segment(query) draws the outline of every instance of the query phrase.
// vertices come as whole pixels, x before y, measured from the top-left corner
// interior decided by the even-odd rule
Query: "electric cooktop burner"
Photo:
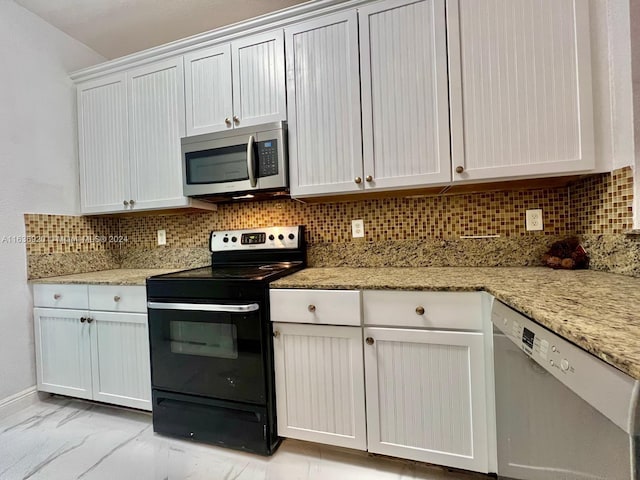
[[[228,280],[266,280],[270,277],[277,276],[288,270],[297,270],[302,266],[302,262],[282,262],[262,265],[228,266],[211,266],[176,272],[162,275],[163,279],[197,279],[204,280],[208,279],[213,280],[223,279]]]

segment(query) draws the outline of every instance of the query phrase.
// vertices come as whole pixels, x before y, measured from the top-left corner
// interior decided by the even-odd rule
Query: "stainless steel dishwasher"
[[[498,477],[528,480],[576,480],[581,479],[636,480],[640,478],[639,468],[640,443],[639,439],[640,413],[638,404],[639,382],[496,300],[493,305],[494,345],[498,462]]]

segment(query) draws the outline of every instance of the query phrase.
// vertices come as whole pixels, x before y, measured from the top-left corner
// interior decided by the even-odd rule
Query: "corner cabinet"
[[[193,135],[286,120],[286,105],[284,71],[284,42],[282,29],[277,31],[245,37],[229,43],[195,51],[185,56],[186,130],[188,135]]]
[[[185,134],[183,68],[182,57],[177,57],[118,74],[79,84],[77,88],[78,99],[81,212],[86,214],[105,213],[121,213],[129,211],[189,207],[212,208],[182,196],[182,172],[180,160],[180,138]]]
[[[151,410],[150,358],[146,309],[146,293],[144,287],[130,286],[123,287],[75,285],[53,285],[39,284],[34,286],[34,322],[36,353],[37,387],[42,391],[147,410]]]
[[[514,177],[541,176],[592,170],[595,166],[591,73],[589,2],[581,0],[562,0],[543,2],[537,0],[480,2],[476,0],[452,0],[447,3],[447,20],[451,108],[452,165],[454,182]]]

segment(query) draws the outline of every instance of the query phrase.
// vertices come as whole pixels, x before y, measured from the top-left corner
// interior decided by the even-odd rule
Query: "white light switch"
[[[352,220],[352,234],[353,238],[359,238],[364,237],[364,223],[362,219],[355,219],[357,220]]]

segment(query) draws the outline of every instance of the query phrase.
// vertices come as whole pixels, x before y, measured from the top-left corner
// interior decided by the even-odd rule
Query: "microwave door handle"
[[[255,303],[243,305],[211,304],[174,303],[156,302],[148,302],[146,306],[150,309],[163,310],[194,311],[221,312],[234,313],[242,313],[251,312],[259,310],[259,304]]]
[[[254,152],[254,146],[255,140],[253,135],[250,135],[247,146],[247,166],[249,179],[251,187],[255,189],[257,182],[255,175],[254,167],[255,163]]]

